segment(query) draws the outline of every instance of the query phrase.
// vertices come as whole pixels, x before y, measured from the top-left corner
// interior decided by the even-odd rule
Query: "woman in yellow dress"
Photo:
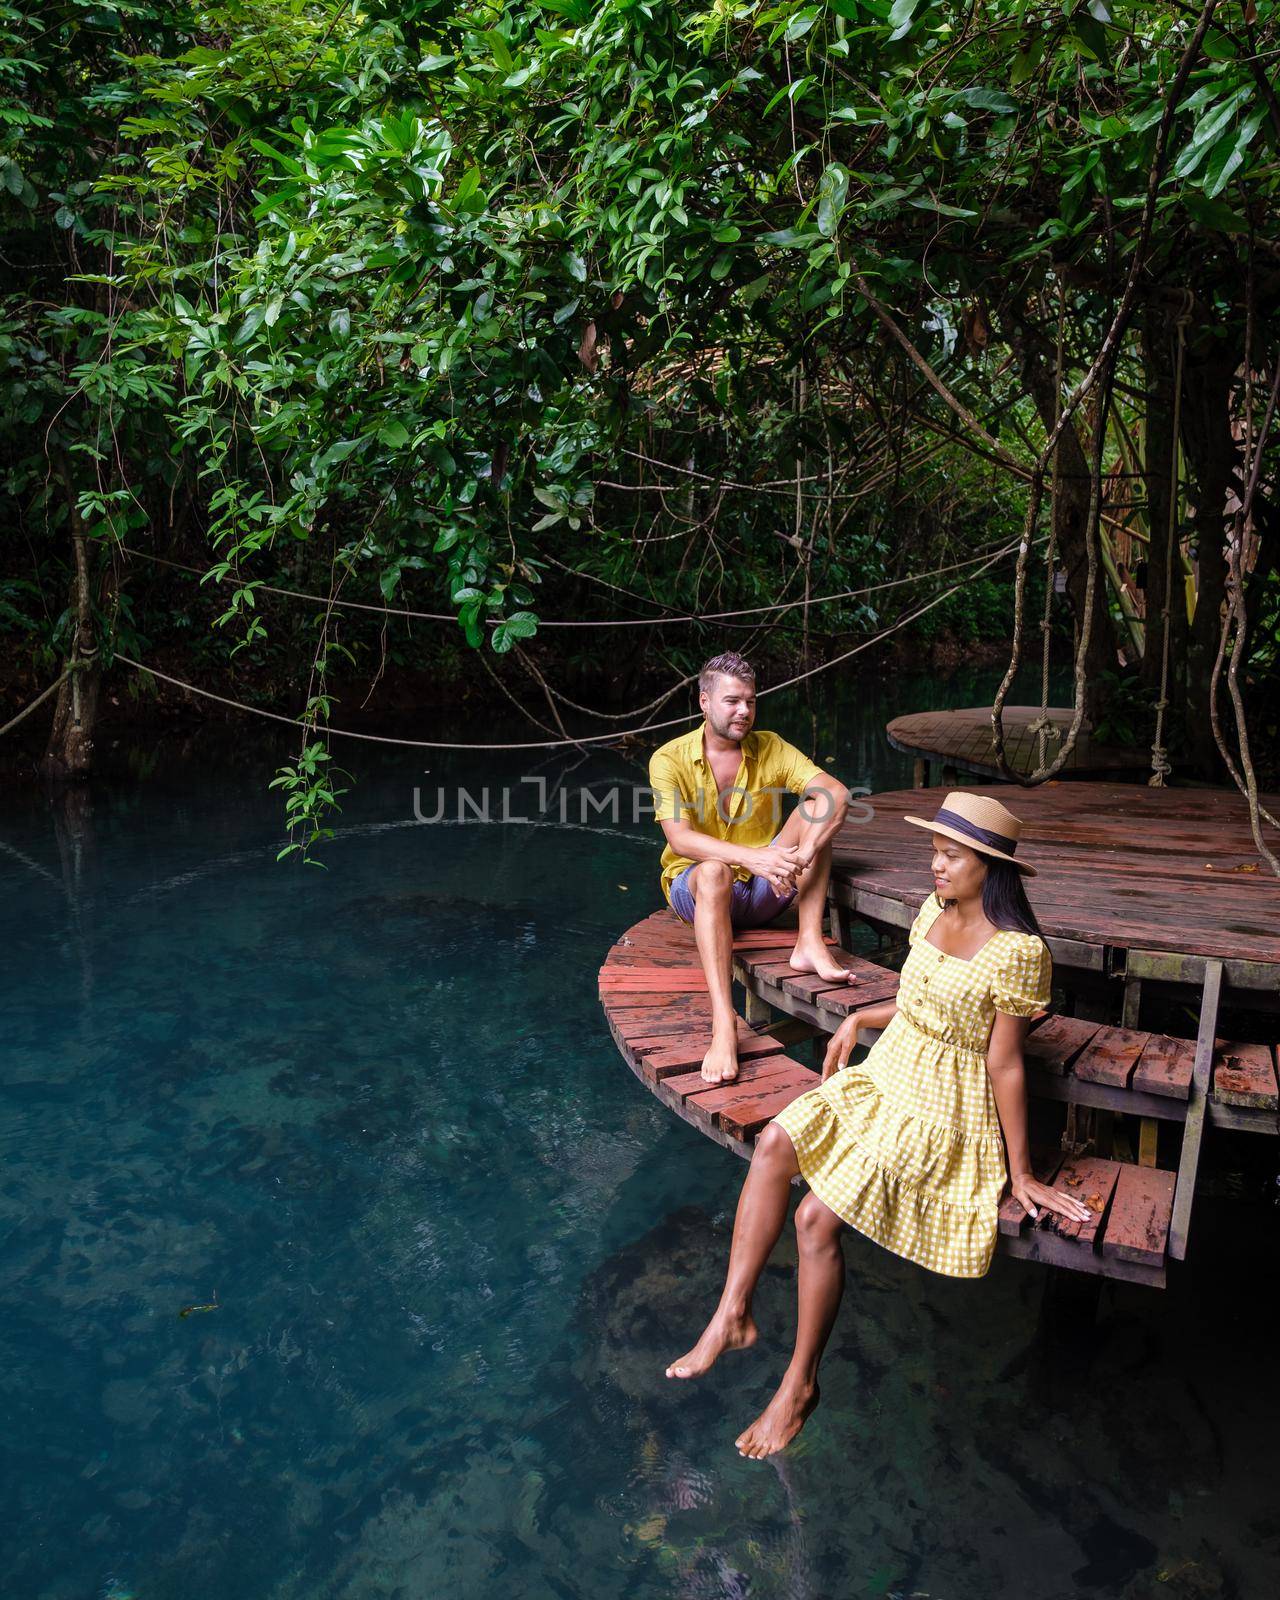
[[[1006,1183],[1029,1216],[1042,1206],[1082,1222],[1090,1213],[1075,1197],[1037,1182],[1029,1168],[1023,1042],[1030,1021],[1050,999],[1051,961],[1022,883],[1035,869],[1014,859],[1021,823],[996,800],[971,792],[949,793],[934,819],[904,819],[931,831],[933,890],[914,922],[896,1000],[852,1013],[829,1041],[821,1086],[801,1095],[764,1130],[757,1143],[737,1211],[726,1282],[719,1305],[695,1347],[666,1369],[670,1379],[702,1376],[724,1351],[751,1346],[758,1335],[751,1314],[752,1293],[786,1220],[792,1180],[800,1174],[810,1188],[795,1213],[799,1254],[797,1335],[793,1357],[769,1406],[736,1440],[740,1454],[759,1459],[787,1446],[818,1403],[818,1365],[837,1312],[844,1285],[843,1232],[849,1226],[899,1255],[948,1277],[979,1277],[987,1272],[996,1240],[998,1206]],[[860,1030],[883,1030],[862,1063],[847,1065]]]

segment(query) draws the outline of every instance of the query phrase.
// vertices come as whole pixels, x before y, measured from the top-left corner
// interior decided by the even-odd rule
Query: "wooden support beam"
[[[1169,1255],[1176,1260],[1185,1260],[1213,1063],[1216,1030],[1223,978],[1223,960],[1213,959],[1205,962],[1205,976],[1191,1085],[1178,1170],[1169,1240]]]

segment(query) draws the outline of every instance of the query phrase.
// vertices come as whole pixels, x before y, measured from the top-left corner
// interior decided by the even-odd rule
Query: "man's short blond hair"
[[[754,686],[756,679],[755,669],[738,652],[728,651],[720,654],[708,660],[701,669],[699,675],[699,686],[700,692],[710,693],[714,687],[716,678],[723,675],[749,682]]]

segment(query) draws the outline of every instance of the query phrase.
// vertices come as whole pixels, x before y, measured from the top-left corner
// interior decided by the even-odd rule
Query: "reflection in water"
[[[717,1288],[742,1168],[663,1111],[621,1067],[595,1004],[595,970],[618,930],[656,905],[656,846],[646,829],[422,828],[409,823],[416,769],[365,769],[324,874],[280,868],[269,747],[202,780],[160,765],[146,788],[95,789],[90,813],[5,816],[0,929],[4,940],[3,1349],[6,1590],[27,1600],[174,1600],[226,1594],[241,1600],[402,1600],[920,1597],[947,1600],[1104,1595],[1185,1600],[1275,1592],[1280,1555],[1271,1470],[1276,1364],[1225,1347],[1223,1307],[1242,1306],[1241,1277],[1275,1245],[1271,1211],[1201,1201],[1193,1266],[1166,1295],[1106,1285],[1096,1307],[1046,1302],[1040,1270],[1004,1260],[978,1285],[931,1278],[859,1240],[849,1242],[850,1290],[825,1370],[823,1410],[783,1461],[742,1462],[731,1440],[773,1389],[793,1323],[793,1246],[785,1242],[761,1286],[761,1342],[696,1385],[667,1384],[662,1367],[698,1327]],[[900,683],[897,702],[819,705],[820,741],[849,781],[881,788],[907,779],[877,728],[923,692]],[[425,782],[517,783],[521,769],[476,770],[440,762]],[[631,764],[597,751],[570,782],[636,778]]]

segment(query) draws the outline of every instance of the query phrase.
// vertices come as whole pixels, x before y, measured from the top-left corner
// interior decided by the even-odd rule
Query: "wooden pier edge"
[[[1274,1066],[1248,1056],[1256,1047],[1229,1044],[1214,1037],[1222,963],[1213,963],[1197,1044],[1061,1016],[1050,1018],[1028,1040],[1028,1081],[1032,1093],[1137,1115],[1189,1125],[1178,1173],[1156,1167],[1152,1158],[1138,1164],[1097,1157],[1056,1157],[1048,1177],[1080,1185],[1096,1214],[1092,1224],[1070,1225],[1046,1212],[1032,1224],[1008,1198],[1001,1209],[999,1249],[1012,1256],[1154,1287],[1165,1286],[1167,1258],[1184,1256],[1203,1128],[1216,1121],[1272,1134],[1280,1130]],[[816,1035],[831,1032],[854,1005],[869,1005],[896,992],[898,974],[846,953],[843,960],[859,974],[855,987],[789,972],[787,963],[795,931],[785,928],[751,930],[734,940],[734,978],[745,989],[747,1021],[739,1023],[743,1067],[734,1085],[703,1085],[696,1073],[710,1036],[709,1001],[691,930],[670,912],[656,912],[621,935],[599,973],[599,995],[612,1036],[629,1069],[670,1111],[719,1145],[748,1160],[756,1134],[792,1099],[820,1082],[820,1075],[790,1057],[772,1029],[804,1024]],[[1223,1073],[1226,1099],[1219,1103],[1217,1073]],[[779,1026],[776,1012],[792,1020]]]

